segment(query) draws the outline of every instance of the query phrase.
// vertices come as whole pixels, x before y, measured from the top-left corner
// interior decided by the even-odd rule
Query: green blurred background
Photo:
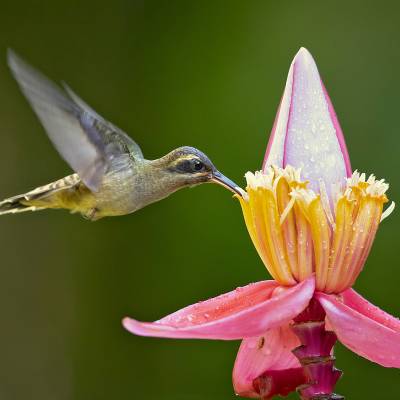
[[[191,145],[204,150],[224,173],[242,185],[244,172],[259,168],[292,57],[301,45],[307,47],[315,57],[343,127],[354,167],[386,178],[391,184],[390,198],[400,200],[399,145],[400,31],[398,2],[312,1],[55,1],[1,2],[0,27],[0,197],[11,196],[70,173],[70,169],[58,156],[6,68],[5,51],[10,46],[53,79],[64,80],[96,110],[131,134],[141,145],[147,157],[155,158],[178,146]],[[248,237],[238,204],[221,187],[207,185],[184,191],[129,216],[105,219],[94,224],[60,210],[2,217],[0,226],[1,258],[0,400],[210,399],[234,399],[230,376],[239,342],[159,340],[132,336],[122,329],[120,319],[127,314],[143,320],[153,320],[190,303],[228,291],[237,286],[268,277]],[[399,316],[399,280],[398,259],[400,215],[398,211],[383,224],[364,272],[357,282],[357,289],[374,303]],[[337,349],[338,366],[346,372],[336,389],[352,399],[397,398],[400,381],[399,371],[382,368],[359,357],[339,345]]]

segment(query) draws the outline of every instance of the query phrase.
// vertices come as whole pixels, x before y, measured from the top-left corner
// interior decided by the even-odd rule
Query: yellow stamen
[[[294,209],[295,211],[296,228],[297,232],[297,237],[298,265],[298,276],[296,276],[297,281],[302,281],[309,277],[313,272],[313,246],[312,242],[311,229],[304,213],[298,203],[295,203]]]
[[[318,197],[311,202],[309,208],[309,218],[311,222],[311,228],[313,244],[314,248],[315,262],[316,284],[318,288],[325,288],[328,274],[328,270],[330,249],[330,226],[328,225],[328,221],[324,212],[320,198]]]
[[[281,282],[287,284],[294,283],[295,281],[292,275],[289,263],[288,262],[285,243],[282,232],[278,210],[274,194],[268,190],[258,189],[259,196],[263,201],[264,222],[266,226],[268,241],[271,245],[270,248],[275,270],[277,271],[281,278]]]
[[[367,180],[365,174],[360,174],[356,171],[346,182],[342,189],[339,183],[330,189],[331,199],[323,182],[320,183],[320,195],[307,188],[307,183],[300,180],[300,171],[288,166],[284,169],[270,167],[264,172],[246,173],[248,185],[242,198],[238,196],[250,236],[262,260],[273,277],[283,285],[291,285],[307,278],[315,273],[317,290],[329,293],[339,293],[352,286],[362,269],[373,242],[379,223],[393,211],[394,203],[383,212],[383,204],[387,202],[386,192],[389,185],[382,180],[377,181],[372,174]]]
[[[291,189],[286,179],[279,179],[278,183],[276,186],[276,199],[278,208],[278,212],[280,215],[280,224],[283,232],[284,240],[286,246],[288,262],[291,270],[295,279],[298,275],[297,246],[296,224],[293,207],[296,200],[290,196]]]
[[[342,265],[348,249],[348,244],[350,240],[352,232],[352,218],[354,206],[354,202],[349,201],[346,197],[343,197],[338,200],[336,210],[336,217],[334,237],[332,245],[328,278],[326,289],[328,292],[333,291],[335,287],[338,287]]]

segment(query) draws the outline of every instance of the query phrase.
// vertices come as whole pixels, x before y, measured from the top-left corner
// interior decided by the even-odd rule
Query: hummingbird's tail
[[[75,200],[78,198],[78,193],[81,180],[77,174],[73,174],[44,186],[39,187],[26,193],[8,198],[0,202],[0,215],[18,213],[29,211],[36,211],[48,208],[56,209],[59,208],[66,208],[75,211],[73,205],[77,205]]]

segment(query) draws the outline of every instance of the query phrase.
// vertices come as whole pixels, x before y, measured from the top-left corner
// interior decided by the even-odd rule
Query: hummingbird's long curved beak
[[[231,180],[222,174],[218,171],[214,172],[210,180],[210,181],[218,184],[224,187],[234,193],[240,196],[242,196],[243,190],[236,184]]]

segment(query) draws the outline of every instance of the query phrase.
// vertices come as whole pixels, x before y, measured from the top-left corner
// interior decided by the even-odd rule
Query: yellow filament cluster
[[[292,285],[315,274],[317,290],[329,293],[339,293],[352,286],[362,269],[371,247],[380,221],[394,209],[394,203],[382,215],[383,205],[388,201],[385,193],[389,186],[382,180],[378,182],[372,175],[366,180],[364,174],[354,173],[342,187],[332,188],[329,196],[322,182],[319,194],[307,188],[307,183],[300,180],[300,171],[288,166],[284,169],[270,167],[264,172],[246,173],[247,187],[242,197],[238,196],[243,212],[246,225],[252,240],[263,262],[274,279],[284,285]]]

